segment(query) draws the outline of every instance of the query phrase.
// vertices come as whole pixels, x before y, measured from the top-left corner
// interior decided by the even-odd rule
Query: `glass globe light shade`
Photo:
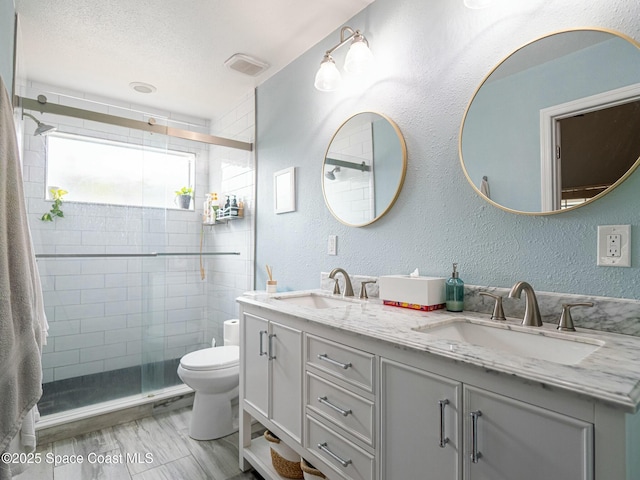
[[[373,55],[367,44],[362,40],[355,40],[350,47],[345,59],[345,64],[344,66],[345,70],[351,73],[359,75],[368,73],[371,69],[374,61]]]
[[[314,84],[315,88],[321,91],[333,91],[339,88],[342,80],[341,75],[337,68],[333,59],[329,56],[322,61],[319,69],[316,75]]]

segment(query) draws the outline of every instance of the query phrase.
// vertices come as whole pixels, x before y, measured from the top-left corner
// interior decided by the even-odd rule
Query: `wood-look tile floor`
[[[195,441],[188,436],[188,425],[191,412],[191,406],[170,412],[39,446],[36,452],[41,454],[42,461],[13,478],[19,480],[263,480],[258,474],[253,472],[242,473],[238,465],[238,433],[221,439],[209,441]],[[82,464],[76,461],[82,459]]]

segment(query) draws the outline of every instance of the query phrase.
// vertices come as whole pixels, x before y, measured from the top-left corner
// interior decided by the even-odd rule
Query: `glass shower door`
[[[146,164],[144,195],[163,196],[165,208],[147,208],[143,209],[141,239],[147,250],[157,255],[143,258],[141,264],[142,285],[141,340],[141,392],[146,395],[183,384],[176,373],[180,358],[187,353],[207,346],[207,301],[205,293],[205,279],[201,278],[199,251],[202,225],[201,211],[196,208],[194,197],[190,200],[187,208],[179,203],[176,193],[184,188],[195,190],[197,159],[207,155],[207,146],[163,135],[144,133],[143,141],[149,160]],[[159,184],[158,169],[170,171]],[[156,118],[156,124],[167,125],[171,121]],[[157,158],[156,153],[162,153],[164,158]]]
[[[150,204],[150,199],[155,197],[157,203],[164,204],[164,208],[144,208],[141,212],[141,233],[140,238],[145,250],[150,256],[142,257],[140,264],[141,286],[141,304],[140,325],[141,329],[140,348],[140,386],[143,396],[165,388],[165,343],[167,329],[166,298],[166,273],[165,258],[151,255],[158,252],[163,253],[168,251],[167,218],[170,198],[168,181],[162,181],[162,176],[155,175],[156,170],[163,167],[153,163],[154,153],[168,151],[168,136],[142,132],[144,162],[143,161],[143,183],[142,194],[146,204]],[[155,118],[157,124],[166,126],[166,119]]]

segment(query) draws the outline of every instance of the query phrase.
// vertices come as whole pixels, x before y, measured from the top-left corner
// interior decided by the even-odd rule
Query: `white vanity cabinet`
[[[464,418],[466,437],[464,444],[464,478],[470,480],[538,480],[542,479],[583,480],[593,480],[593,424],[477,388],[464,385]]]
[[[517,400],[481,389],[408,365],[382,358],[380,402],[381,416],[381,450],[380,457],[381,479],[406,478],[419,478],[427,472],[435,478],[475,480],[537,480],[543,479],[593,480],[593,425],[589,423]]]
[[[305,334],[306,363],[305,368],[305,443],[306,451],[316,458],[316,466],[321,468],[330,478],[344,478],[350,480],[376,480],[376,447],[375,355],[316,335]]]
[[[241,337],[243,344],[241,348],[242,364],[241,384],[245,404],[280,429],[279,434],[285,433],[298,442],[301,442],[302,402],[302,371],[303,367],[302,350],[302,331],[252,313],[244,312],[241,321]]]
[[[462,427],[461,423],[462,387],[461,383],[400,363],[382,357],[381,361],[380,416],[380,461],[381,479],[412,479],[427,478],[457,480],[462,479],[461,440]]]
[[[335,324],[331,326],[260,306],[260,302],[241,302],[240,439],[240,462],[243,469],[253,465],[266,480],[281,478],[271,467],[268,443],[251,437],[252,419],[267,427],[332,480],[385,480],[430,478],[446,480],[640,480],[640,413],[606,403],[594,397],[549,386],[543,377],[536,381],[478,366],[473,361],[461,362],[371,335],[350,332]]]

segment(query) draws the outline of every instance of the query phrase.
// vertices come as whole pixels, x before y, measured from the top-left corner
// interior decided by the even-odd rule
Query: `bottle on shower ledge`
[[[230,214],[232,216],[238,216],[238,206],[236,194],[231,196],[230,207],[231,207]]]
[[[459,274],[457,270],[457,263],[453,263],[453,270],[451,276],[447,281],[445,287],[446,311],[459,312],[463,311],[464,301],[464,284],[463,280],[459,278]]]

